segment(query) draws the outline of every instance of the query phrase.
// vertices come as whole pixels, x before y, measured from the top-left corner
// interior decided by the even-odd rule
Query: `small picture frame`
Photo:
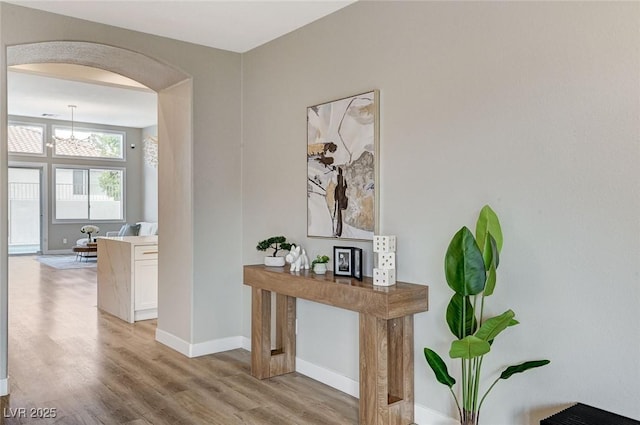
[[[363,250],[359,248],[352,248],[352,276],[358,280],[362,281],[363,277],[362,271],[363,267]]]
[[[363,258],[362,249],[359,248],[334,246],[333,254],[334,264],[334,276],[340,276],[353,277],[359,280],[362,280],[362,268]]]
[[[334,266],[334,276],[352,276],[352,260],[353,262],[352,248],[348,247],[344,247],[334,246],[333,252]]]

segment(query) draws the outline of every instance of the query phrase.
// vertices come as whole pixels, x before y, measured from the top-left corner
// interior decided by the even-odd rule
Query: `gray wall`
[[[89,123],[75,122],[77,127],[125,132],[125,153],[126,161],[80,160],[57,157],[53,159],[51,150],[46,148],[46,157],[26,155],[9,154],[9,160],[13,162],[47,163],[48,219],[48,235],[43,248],[47,251],[70,250],[77,240],[86,236],[79,231],[81,225],[93,223],[87,220],[80,223],[66,224],[54,224],[53,165],[80,165],[94,167],[112,167],[125,168],[126,190],[126,201],[125,222],[134,223],[143,219],[143,200],[141,196],[143,186],[141,129],[101,125]],[[37,123],[45,125],[45,137],[51,137],[52,131],[52,126],[58,125],[62,126],[69,125],[68,121],[40,119],[18,116],[9,116],[10,121],[29,123]],[[124,222],[96,223],[100,228],[100,233],[94,236],[102,236],[108,231],[119,230]],[[132,143],[136,145],[135,149],[129,148]],[[63,238],[67,238],[67,243],[63,244]]]
[[[490,424],[537,424],[541,418],[577,400],[640,419],[640,346],[635,315],[640,304],[640,182],[638,168],[640,56],[638,46],[639,3],[483,2],[360,2],[243,55],[243,263],[260,263],[262,255],[253,247],[266,236],[282,233],[303,244],[311,256],[330,253],[335,241],[306,238],[305,151],[307,106],[378,88],[381,101],[381,233],[398,235],[398,279],[430,285],[430,311],[415,316],[416,403],[456,416],[449,392],[435,380],[425,364],[422,348],[429,345],[446,356],[451,338],[443,317],[451,293],[443,278],[443,257],[451,237],[463,224],[473,228],[479,209],[489,202],[501,217],[505,239],[495,296],[487,304],[494,315],[512,307],[522,324],[502,334],[484,363],[485,375],[493,374],[506,365],[537,358],[550,358],[552,365],[499,384],[485,402],[482,422]],[[357,380],[357,315],[334,308],[302,302],[298,304],[298,357]],[[244,289],[244,336],[250,335],[250,291]],[[371,274],[371,244],[339,242],[366,248],[367,270]]]

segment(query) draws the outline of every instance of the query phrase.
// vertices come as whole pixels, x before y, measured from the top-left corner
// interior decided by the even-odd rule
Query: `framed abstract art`
[[[372,240],[378,226],[378,209],[379,111],[378,90],[364,93],[308,107],[307,114],[307,235],[311,237],[320,237],[359,240]]]

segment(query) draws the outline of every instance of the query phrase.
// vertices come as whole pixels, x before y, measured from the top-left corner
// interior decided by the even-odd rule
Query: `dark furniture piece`
[[[640,421],[628,418],[590,406],[578,402],[577,404],[541,421],[539,425],[640,425]]]
[[[85,246],[79,245],[72,247],[72,252],[76,253],[76,261],[82,261],[83,257],[87,262],[89,257],[95,258],[97,255],[97,243],[93,242],[88,242]],[[88,255],[91,253],[96,253],[96,255]]]

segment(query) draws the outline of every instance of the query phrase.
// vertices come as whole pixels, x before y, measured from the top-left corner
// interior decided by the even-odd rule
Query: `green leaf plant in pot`
[[[272,256],[264,256],[264,265],[274,267],[279,267],[284,266],[285,262],[285,257],[278,257],[277,254],[280,251],[289,251],[294,244],[287,242],[286,237],[282,236],[273,236],[265,240],[260,241],[256,247],[258,251],[266,251],[271,248],[273,251]]]
[[[449,374],[446,364],[436,352],[428,348],[423,348],[427,362],[435,374],[437,381],[448,387],[457,405],[461,425],[478,425],[480,410],[487,395],[500,380],[506,380],[515,374],[548,364],[549,360],[528,361],[517,365],[506,367],[480,398],[480,384],[481,370],[484,356],[490,352],[495,338],[504,330],[519,323],[515,318],[515,313],[510,309],[497,316],[485,317],[485,300],[492,295],[496,286],[496,273],[499,263],[499,256],[503,243],[501,227],[497,215],[488,205],[483,207],[477,220],[475,237],[467,227],[460,229],[454,236],[447,250],[445,258],[445,274],[448,285],[454,292],[446,311],[446,320],[449,328],[456,338],[451,344],[449,358],[461,360],[461,387],[462,405],[453,388],[457,381]]]
[[[327,263],[328,263],[330,259],[331,258],[325,255],[317,255],[316,260],[315,258],[312,262],[311,268],[315,274],[325,274],[327,270]]]

